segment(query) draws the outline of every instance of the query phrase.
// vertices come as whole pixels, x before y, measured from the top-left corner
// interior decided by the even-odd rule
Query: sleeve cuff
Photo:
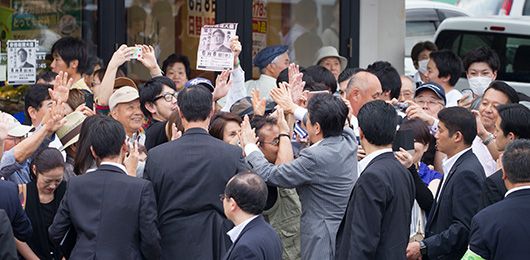
[[[430,128],[429,129],[431,133],[433,136],[437,133],[438,129],[438,124],[439,120],[435,118],[434,121],[433,125],[428,127]]]
[[[302,121],[306,113],[307,113],[307,109],[300,107],[298,107],[294,112],[295,119],[301,121]]]
[[[247,156],[251,154],[252,152],[256,152],[256,151],[260,153],[261,154],[262,154],[261,150],[259,148],[256,144],[247,144],[244,148],[245,155]]]

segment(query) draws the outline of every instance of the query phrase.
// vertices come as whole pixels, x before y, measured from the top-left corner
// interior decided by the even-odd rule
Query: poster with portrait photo
[[[36,80],[36,61],[38,42],[37,40],[25,40],[11,41],[11,40],[7,42],[7,54],[8,58],[7,67],[7,76],[8,84],[13,85],[30,84],[34,84]]]
[[[200,41],[197,56],[197,70],[214,71],[220,71],[228,69],[233,69],[234,54],[230,48],[230,39],[236,35],[237,23],[222,23],[224,24],[207,25],[203,26],[201,30]]]

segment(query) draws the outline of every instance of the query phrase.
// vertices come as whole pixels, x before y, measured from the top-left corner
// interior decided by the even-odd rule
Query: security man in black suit
[[[232,243],[226,233],[233,225],[224,215],[222,203],[218,199],[219,194],[223,193],[225,184],[236,174],[246,170],[245,163],[241,148],[224,142],[209,135],[207,131],[210,119],[213,114],[213,107],[212,94],[206,87],[198,85],[192,85],[180,92],[177,99],[180,110],[180,117],[185,130],[184,134],[179,139],[154,147],[149,151],[144,174],[145,179],[150,180],[153,184],[157,200],[158,210],[159,229],[161,237],[162,259],[220,259],[226,252]]]
[[[528,238],[530,233],[530,224],[527,219],[530,214],[530,170],[530,140],[526,139],[519,139],[508,144],[502,158],[503,179],[508,190],[505,199],[486,208],[478,213],[472,220],[469,248],[463,259],[527,259],[530,255],[530,250]]]
[[[462,107],[452,107],[441,110],[438,114],[439,122],[437,134],[435,134],[437,149],[448,156],[442,163],[444,174],[441,185],[438,189],[435,201],[429,214],[425,229],[426,238],[422,241],[409,243],[407,250],[407,259],[417,260],[420,256],[424,259],[435,259],[439,260],[452,259],[461,259],[465,252],[469,241],[469,236],[471,219],[478,211],[481,187],[485,177],[483,167],[471,149],[471,145],[477,133],[476,119],[473,113]]]
[[[90,147],[93,156],[101,162],[97,170],[70,179],[67,184],[67,189],[58,210],[53,223],[49,229],[49,234],[52,241],[57,244],[61,242],[72,225],[77,232],[77,240],[69,259],[128,259],[139,260],[143,259],[156,260],[160,258],[160,237],[157,227],[157,217],[155,197],[152,184],[148,181],[126,175],[127,171],[122,163],[127,152],[127,145],[123,126],[117,121],[108,116],[97,115],[87,118],[82,127],[89,127]]]

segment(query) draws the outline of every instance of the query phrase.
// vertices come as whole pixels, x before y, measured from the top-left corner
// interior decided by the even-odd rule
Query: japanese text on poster
[[[18,85],[21,84],[34,84],[36,79],[36,66],[38,41],[34,40],[12,41],[11,40],[7,42],[8,70],[7,76],[8,80],[8,84]]]
[[[215,0],[189,0],[188,5],[187,30],[189,37],[199,37],[201,33],[202,26],[207,25],[215,25]]]
[[[210,25],[204,25],[201,31],[200,40],[197,57],[197,70],[220,71],[228,69],[233,69],[234,54],[230,48],[230,39],[236,35],[237,23],[222,23],[224,24]]]

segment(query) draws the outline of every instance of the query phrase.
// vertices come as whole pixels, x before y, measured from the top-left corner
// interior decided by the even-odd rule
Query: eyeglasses
[[[99,83],[91,82],[91,87],[94,87],[101,84],[102,83]]]
[[[220,201],[225,201],[223,200],[227,198],[225,194],[221,194],[219,195]]]
[[[280,140],[280,139],[279,135],[278,137],[276,137],[272,140],[274,141],[268,142],[259,142],[265,144],[278,145]]]
[[[431,100],[421,99],[415,99],[414,102],[422,106],[426,104],[430,106],[436,105],[438,104],[442,105],[444,104],[440,101],[429,99]]]
[[[177,98],[178,94],[177,92],[173,93],[166,93],[160,96],[157,97],[152,101],[155,102],[159,99],[162,98],[164,98],[164,100],[168,102],[170,102],[174,101],[172,100]]]

